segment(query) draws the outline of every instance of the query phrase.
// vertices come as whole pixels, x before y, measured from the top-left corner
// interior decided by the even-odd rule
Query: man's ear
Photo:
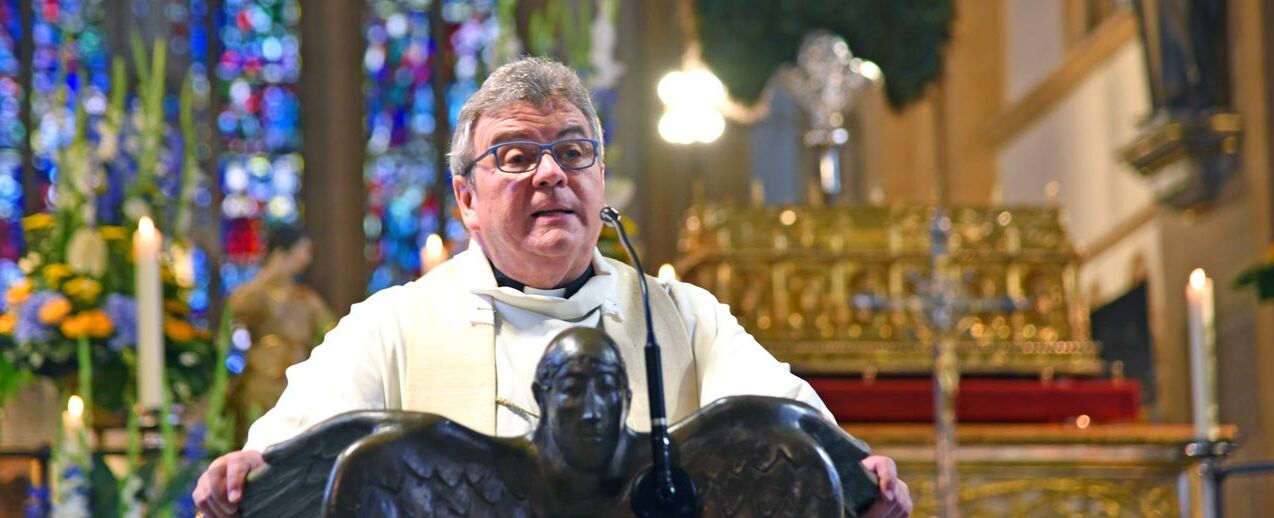
[[[471,179],[472,173],[467,176],[452,176],[453,191],[463,222],[470,231],[480,230],[480,223],[474,206],[477,196],[476,189]]]

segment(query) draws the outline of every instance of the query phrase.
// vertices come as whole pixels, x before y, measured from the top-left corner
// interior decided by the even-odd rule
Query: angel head
[[[538,364],[532,391],[542,414],[533,438],[542,452],[546,448],[558,451],[567,465],[577,470],[592,471],[604,469],[613,458],[623,435],[631,395],[624,361],[614,341],[602,331],[587,327],[574,327],[562,332],[552,339]]]

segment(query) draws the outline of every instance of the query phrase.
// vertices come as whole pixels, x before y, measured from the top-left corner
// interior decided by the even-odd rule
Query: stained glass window
[[[300,75],[299,0],[224,0],[215,24],[224,47],[216,65],[217,94],[223,103],[217,118],[217,128],[225,144],[219,165],[223,198],[222,202],[224,261],[221,267],[223,289],[229,291],[252,275],[263,252],[264,234],[270,226],[297,223],[299,216],[298,198],[303,166],[301,154],[300,109],[296,85]]]
[[[447,102],[449,127],[453,127],[461,104],[474,92],[489,66],[483,55],[496,30],[493,1],[443,1],[441,8],[445,24],[437,34],[445,34],[441,56],[430,23],[431,0],[370,0],[364,34],[367,44],[364,59],[368,136],[364,176],[368,192],[364,229],[368,241],[366,254],[373,268],[368,288],[371,292],[416,278],[421,272],[420,252],[429,234],[440,233],[453,243],[465,243],[464,225],[455,217],[452,197],[437,198],[438,156],[434,138],[436,123],[434,88],[442,88]],[[434,78],[432,60],[452,55],[455,63],[447,63],[447,77]]]
[[[40,200],[40,206],[45,206],[56,197],[50,187],[57,178],[56,153],[68,143],[73,135],[71,103],[80,102],[89,116],[89,132],[91,137],[97,120],[104,112],[107,104],[105,93],[109,88],[109,60],[103,26],[104,11],[101,0],[33,0],[32,40],[33,44],[31,105],[33,126],[30,139],[38,192],[26,194]],[[63,84],[69,91],[64,106],[58,106],[56,93]]]
[[[20,117],[24,93],[20,80],[20,63],[17,52],[23,33],[19,12],[18,0],[0,0],[0,25],[4,26],[0,37],[0,284],[6,284],[4,270],[14,270],[13,263],[19,256],[22,242],[20,219],[22,215],[22,193],[21,182],[23,141],[26,132]]]

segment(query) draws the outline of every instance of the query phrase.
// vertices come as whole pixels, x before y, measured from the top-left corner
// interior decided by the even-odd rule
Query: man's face
[[[595,471],[604,468],[614,456],[623,427],[626,394],[621,373],[615,365],[604,363],[571,361],[560,369],[543,395],[541,410],[548,426],[554,431],[553,439],[568,465],[580,470]]]
[[[494,156],[488,155],[474,165],[468,178],[454,178],[453,184],[465,224],[490,256],[503,268],[515,264],[544,269],[582,268],[589,261],[601,230],[599,211],[603,207],[604,167],[600,159],[590,167],[575,171],[563,170],[551,155],[541,157],[535,170],[512,175],[498,170]],[[480,155],[493,145],[514,141],[531,141],[545,144],[566,138],[595,138],[585,117],[575,106],[566,101],[556,100],[541,106],[521,101],[498,111],[480,116],[474,126],[474,155]]]

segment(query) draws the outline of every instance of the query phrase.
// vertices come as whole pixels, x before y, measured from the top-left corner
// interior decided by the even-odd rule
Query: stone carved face
[[[560,453],[567,466],[582,471],[597,471],[605,468],[614,457],[623,433],[631,394],[622,357],[611,338],[597,329],[579,327],[564,331],[552,340],[538,366],[533,391],[541,411],[541,418],[535,434],[537,444]]]

